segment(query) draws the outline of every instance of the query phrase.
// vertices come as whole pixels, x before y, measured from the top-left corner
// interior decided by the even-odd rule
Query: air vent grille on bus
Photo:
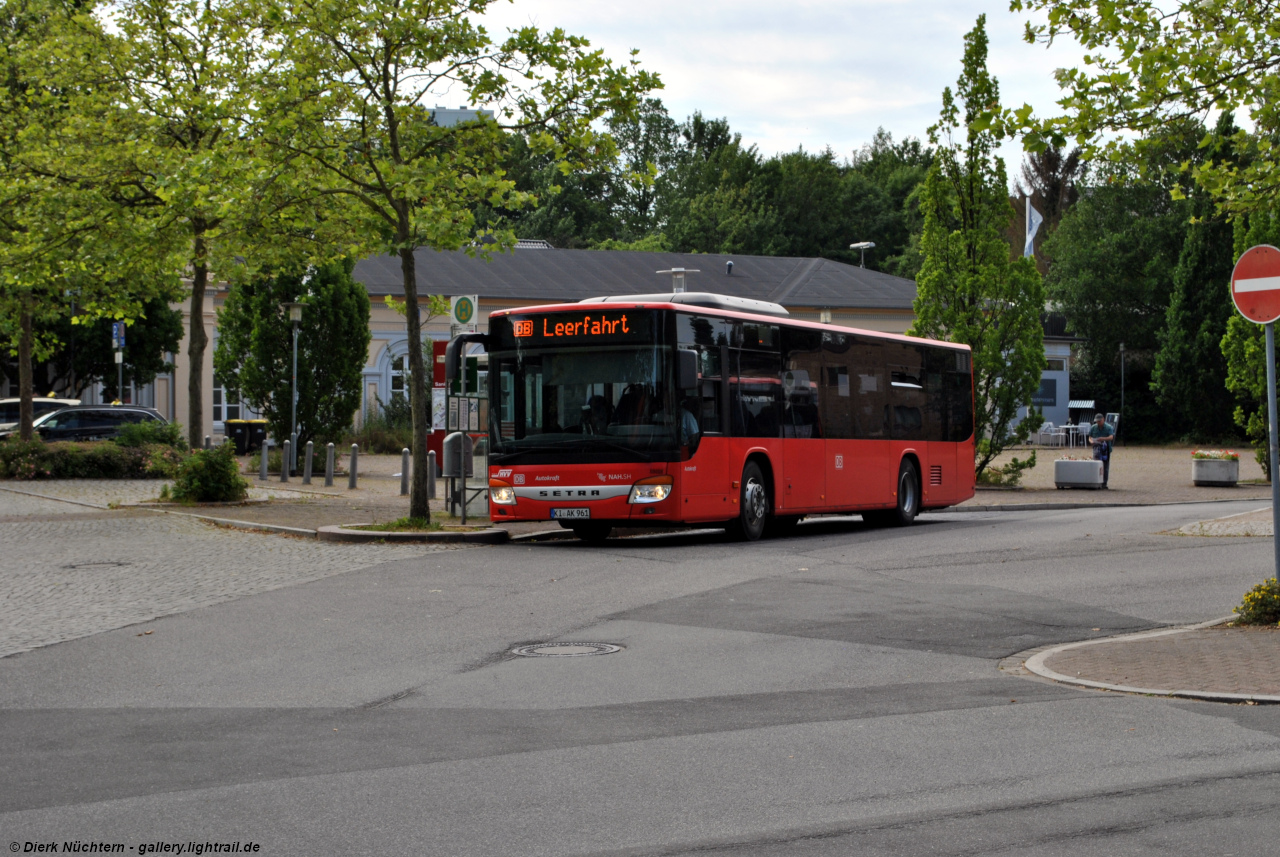
[[[942,466],[938,465],[932,465],[930,468],[930,484],[934,486],[938,486],[942,485]]]

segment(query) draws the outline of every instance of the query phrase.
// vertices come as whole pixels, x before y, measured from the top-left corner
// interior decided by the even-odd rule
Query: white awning
[[[1095,400],[1070,400],[1068,404],[1068,409],[1095,409]]]

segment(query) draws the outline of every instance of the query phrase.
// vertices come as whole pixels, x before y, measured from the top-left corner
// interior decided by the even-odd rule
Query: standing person
[[[1110,455],[1115,438],[1115,430],[1113,426],[1105,421],[1104,414],[1096,413],[1094,422],[1089,431],[1089,442],[1093,448],[1093,459],[1102,461],[1104,465],[1104,476],[1103,487],[1108,488]]]

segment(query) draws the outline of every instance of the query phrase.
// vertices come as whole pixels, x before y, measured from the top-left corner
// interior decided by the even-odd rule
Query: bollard
[[[289,463],[291,448],[290,440],[285,440],[282,449],[282,465],[281,469],[280,482],[285,483],[289,481]]]
[[[349,480],[348,489],[357,489],[358,473],[357,475],[358,459],[358,444],[354,443],[351,446],[349,468]]]
[[[211,436],[204,436],[204,450],[211,450]]]
[[[428,499],[436,499],[436,453],[433,451],[429,451],[427,456],[428,460],[428,470],[427,483]]]
[[[291,474],[296,474],[297,470],[298,436],[295,431],[291,436],[292,445],[290,448],[290,456],[288,462],[288,467]]]
[[[335,444],[330,441],[327,445],[326,457],[325,484],[326,487],[331,487],[333,483],[335,452]]]
[[[305,448],[305,458],[303,472],[303,484],[311,484],[312,480],[312,475],[313,441],[307,441]]]
[[[260,447],[260,466],[259,481],[268,481],[268,466],[270,442],[269,440],[264,439]]]
[[[402,462],[400,495],[404,496],[409,494],[410,451],[407,447],[402,450]]]

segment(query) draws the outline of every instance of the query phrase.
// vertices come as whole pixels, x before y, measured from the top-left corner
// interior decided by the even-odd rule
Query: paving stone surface
[[[1200,487],[1193,484],[1191,477],[1192,446],[1162,447],[1121,446],[1113,450],[1108,490],[1057,489],[1053,481],[1054,460],[1063,457],[1090,458],[1090,451],[1078,446],[1074,448],[1050,447],[1025,447],[1007,451],[995,460],[995,466],[1004,466],[1014,457],[1025,460],[1034,450],[1037,458],[1037,466],[1023,473],[1021,490],[978,490],[976,497],[962,505],[997,505],[1030,503],[1143,504],[1258,499],[1270,503],[1270,489],[1251,449],[1236,450],[1240,455],[1240,484],[1234,487]]]
[[[0,544],[4,544],[0,569],[0,657],[168,615],[364,568],[387,561],[408,559],[449,546],[349,545],[221,528],[193,518],[135,510],[104,512],[0,490]]]
[[[1105,683],[1158,690],[1245,694],[1280,695],[1280,628],[1220,626],[1142,640],[1095,644],[1061,652],[1046,659],[1046,667],[1063,675]]]

